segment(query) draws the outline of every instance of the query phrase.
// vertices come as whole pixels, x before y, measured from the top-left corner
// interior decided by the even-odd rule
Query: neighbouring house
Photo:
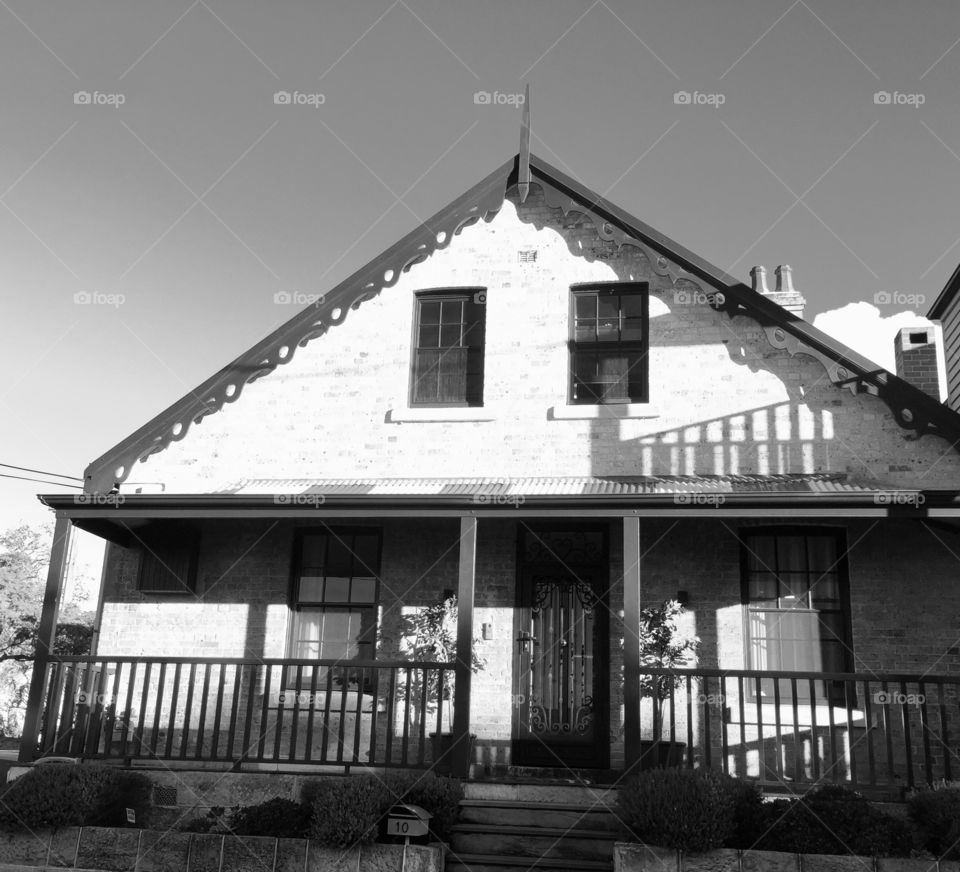
[[[786,265],[777,268],[773,290],[761,266],[747,286],[524,150],[89,466],[83,496],[43,495],[59,520],[40,641],[52,632],[66,538],[72,525],[108,541],[93,652],[84,658],[38,657],[20,760],[59,754],[209,768],[332,770],[449,765],[454,773],[479,779],[561,771],[615,778],[670,748],[676,760],[795,790],[821,779],[889,790],[957,774],[960,742],[960,452],[960,414],[937,400],[935,355],[908,355],[918,343],[902,342],[904,377],[884,371],[802,320],[804,302]],[[658,673],[641,654],[641,609],[675,599],[685,604],[682,629],[700,638],[696,662],[674,670],[661,701],[643,694]],[[429,608],[440,643],[424,652],[421,615]],[[124,484],[139,478],[163,484],[148,494]]]

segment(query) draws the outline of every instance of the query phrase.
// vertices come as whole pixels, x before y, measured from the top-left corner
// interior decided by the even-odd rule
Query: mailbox
[[[391,807],[388,813],[386,824],[386,836],[408,839],[415,837],[425,837],[429,835],[429,823],[432,815],[420,806],[408,804],[398,804]]]

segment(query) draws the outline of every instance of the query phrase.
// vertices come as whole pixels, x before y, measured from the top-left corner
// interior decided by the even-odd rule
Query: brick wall
[[[839,471],[870,484],[960,485],[960,458],[939,438],[910,439],[880,400],[833,387],[819,361],[773,349],[755,320],[715,313],[694,285],[681,279],[676,287],[652,271],[646,257],[630,246],[618,251],[598,237],[592,225],[545,207],[538,192],[519,208],[508,200],[495,220],[466,228],[449,246],[402,276],[400,281],[295,354],[291,363],[247,386],[238,400],[193,426],[187,435],[134,470],[131,478],[165,482],[167,492],[206,492],[246,477],[459,476],[773,473]],[[624,420],[568,405],[568,296],[571,283],[601,280],[650,281],[650,402]],[[493,420],[408,421],[407,407],[414,295],[420,289],[479,285],[487,288],[485,407],[476,416]],[[537,250],[536,262],[519,262],[518,251]]]

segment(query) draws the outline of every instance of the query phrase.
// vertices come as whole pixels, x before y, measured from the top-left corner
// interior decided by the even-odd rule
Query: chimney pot
[[[778,265],[775,271],[776,281],[776,292],[794,293],[792,278],[792,268],[788,265]]]
[[[752,268],[750,272],[752,279],[752,287],[755,292],[765,294],[769,293],[766,283],[766,271],[765,267],[761,265],[757,265]]]

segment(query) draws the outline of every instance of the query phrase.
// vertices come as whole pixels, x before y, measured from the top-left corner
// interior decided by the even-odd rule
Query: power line
[[[56,478],[60,478],[71,479],[77,481],[83,481],[83,479],[78,477],[67,475],[62,475],[57,473],[29,468],[26,468],[8,464],[0,463],[0,467],[2,467],[49,476]]]
[[[82,485],[73,484],[65,482],[58,482],[43,480],[31,477],[11,475],[9,474],[0,473],[0,477],[5,478],[29,481],[59,487],[71,487],[83,490],[82,489]]]

